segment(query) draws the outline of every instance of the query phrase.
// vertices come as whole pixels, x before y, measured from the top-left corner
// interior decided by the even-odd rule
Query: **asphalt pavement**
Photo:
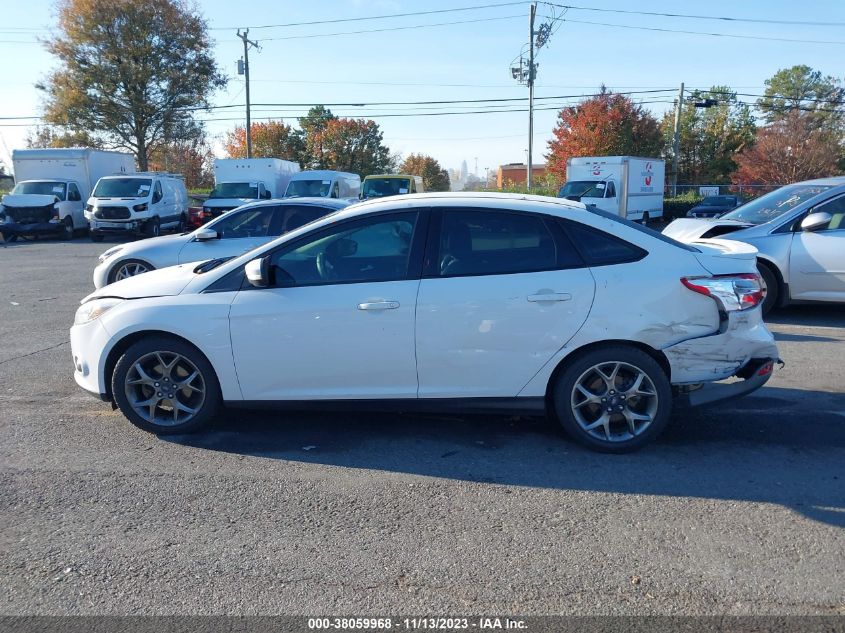
[[[786,364],[761,391],[743,399],[706,409],[675,413],[669,431],[655,444],[635,454],[616,456],[592,453],[572,444],[545,420],[510,417],[230,412],[201,435],[161,439],[136,429],[110,407],[80,392],[73,380],[67,332],[80,298],[92,290],[91,275],[98,253],[109,247],[81,238],[68,243],[48,241],[0,246],[0,614],[551,614],[845,614],[845,308],[799,306],[773,313],[770,320]]]

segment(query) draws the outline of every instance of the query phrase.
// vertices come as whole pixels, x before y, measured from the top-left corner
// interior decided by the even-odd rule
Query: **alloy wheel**
[[[609,361],[596,364],[589,368],[576,380],[571,395],[571,407],[575,420],[582,430],[598,440],[610,442],[624,442],[640,435],[655,421],[659,403],[657,390],[653,382],[645,372],[634,365],[624,362]]]
[[[114,281],[119,281],[125,279],[144,273],[149,272],[150,268],[142,262],[128,262],[121,265],[116,271],[114,277]]]
[[[124,383],[124,389],[128,402],[134,411],[147,422],[159,426],[171,426],[182,425],[193,419],[201,409],[206,396],[206,383],[202,374],[192,361],[178,353],[163,351],[156,351],[144,355],[134,362],[127,373]]]

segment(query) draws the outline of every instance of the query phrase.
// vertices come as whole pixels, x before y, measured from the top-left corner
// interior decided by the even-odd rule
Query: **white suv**
[[[701,404],[754,391],[767,381],[779,352],[761,317],[762,293],[752,246],[721,240],[689,247],[641,226],[575,202],[531,196],[445,193],[393,197],[355,205],[306,225],[235,259],[165,268],[111,284],[84,299],[70,333],[76,380],[81,387],[117,405],[132,423],[154,433],[185,433],[211,421],[220,407],[317,406],[550,413],[577,440],[594,449],[616,452],[634,449],[655,438],[668,423],[673,401]]]
[[[85,208],[85,216],[89,223],[91,239],[98,242],[108,233],[142,233],[150,237],[159,236],[161,229],[175,229],[182,231],[186,225],[188,205],[188,196],[183,178],[179,175],[155,172],[139,172],[134,174],[109,176],[100,178]]]

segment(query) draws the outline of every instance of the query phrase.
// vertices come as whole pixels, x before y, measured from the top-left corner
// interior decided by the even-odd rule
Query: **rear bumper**
[[[23,224],[14,222],[0,224],[0,232],[6,236],[15,235],[54,235],[60,233],[64,230],[64,225],[56,222],[49,222],[31,223]]]
[[[695,390],[676,395],[674,402],[677,407],[694,407],[744,396],[760,388],[768,381],[772,374],[774,365],[777,359],[773,358],[763,358],[761,359],[752,359],[737,373],[741,380],[730,383],[708,383]]]

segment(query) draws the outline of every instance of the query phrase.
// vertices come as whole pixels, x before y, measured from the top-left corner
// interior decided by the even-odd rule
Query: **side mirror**
[[[271,199],[271,192],[267,190],[264,190],[261,195],[261,198],[264,199]]]
[[[207,228],[201,228],[194,234],[194,239],[199,242],[203,242],[213,240],[218,238],[218,234],[216,230]]]
[[[248,282],[253,286],[259,288],[265,288],[270,285],[269,272],[269,258],[265,257],[249,261],[245,266],[245,274]]]
[[[801,231],[815,231],[828,225],[832,219],[832,215],[827,212],[813,212],[803,219],[800,225]]]

